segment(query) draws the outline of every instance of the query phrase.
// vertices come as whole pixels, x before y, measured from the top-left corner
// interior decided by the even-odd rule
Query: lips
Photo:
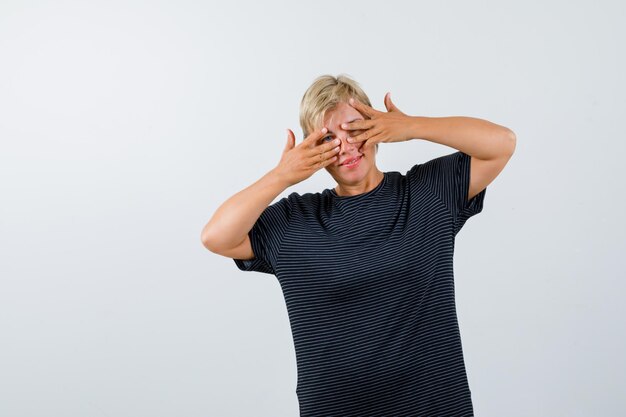
[[[362,157],[362,155],[358,155],[354,157],[350,157],[350,158],[343,161],[340,165],[345,165],[355,161],[356,160]]]

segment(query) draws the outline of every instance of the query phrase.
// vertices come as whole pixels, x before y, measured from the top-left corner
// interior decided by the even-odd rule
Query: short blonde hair
[[[305,138],[309,136],[321,123],[327,111],[331,110],[340,102],[348,102],[350,98],[354,98],[372,107],[369,99],[358,83],[345,74],[341,74],[336,77],[331,75],[324,75],[317,77],[303,95],[300,106],[300,122],[303,132]],[[375,148],[378,149],[378,143]]]

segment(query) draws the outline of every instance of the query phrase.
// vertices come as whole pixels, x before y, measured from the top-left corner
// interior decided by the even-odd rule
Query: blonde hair
[[[345,74],[341,74],[336,77],[331,75],[324,75],[317,77],[303,95],[300,105],[300,122],[303,132],[305,138],[320,125],[327,111],[331,110],[340,102],[348,102],[351,97],[371,107],[371,104],[369,99],[358,83]],[[378,149],[378,143],[375,148]]]

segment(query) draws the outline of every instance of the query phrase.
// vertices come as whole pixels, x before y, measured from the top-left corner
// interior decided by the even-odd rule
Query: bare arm
[[[202,231],[201,238],[203,245],[212,252],[226,254],[229,250],[236,249],[233,257],[244,256],[242,259],[254,257],[250,245],[241,245],[248,239],[248,233],[265,208],[281,193],[290,185],[280,178],[274,168],[253,184],[235,194],[223,203],[216,211]]]
[[[319,143],[320,139],[327,133],[327,129],[321,129],[312,133],[297,146],[295,146],[295,137],[292,131],[288,130],[288,140],[278,165],[254,183],[231,197],[218,208],[210,220],[203,229],[201,235],[201,240],[204,246],[212,252],[237,259],[250,259],[254,257],[248,234],[265,209],[275,198],[287,188],[311,176],[314,172],[335,162],[339,148],[337,141]]]
[[[399,110],[392,102],[389,93],[385,97],[386,114],[357,101],[350,103],[369,120],[352,121],[343,128],[350,130],[368,129],[362,133],[347,140],[353,142],[367,141],[363,146],[367,146],[367,142],[372,142],[371,146],[379,142],[396,142],[419,138],[451,147],[471,156],[470,171],[470,182],[467,199],[469,201],[489,185],[504,168],[513,154],[516,146],[516,134],[510,129],[482,119],[463,116],[435,117],[408,116]]]

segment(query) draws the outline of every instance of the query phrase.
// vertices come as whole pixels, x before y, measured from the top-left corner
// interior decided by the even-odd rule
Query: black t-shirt
[[[383,180],[371,191],[353,196],[338,196],[332,188],[319,193],[290,194],[265,209],[249,233],[255,259],[234,261],[241,270],[274,274],[280,283],[286,304],[295,346],[298,374],[296,391],[302,416],[473,416],[473,407],[465,367],[455,305],[453,258],[455,237],[469,217],[482,211],[486,188],[467,202],[470,174],[470,156],[459,151],[414,166],[404,175],[398,172],[385,172]]]

